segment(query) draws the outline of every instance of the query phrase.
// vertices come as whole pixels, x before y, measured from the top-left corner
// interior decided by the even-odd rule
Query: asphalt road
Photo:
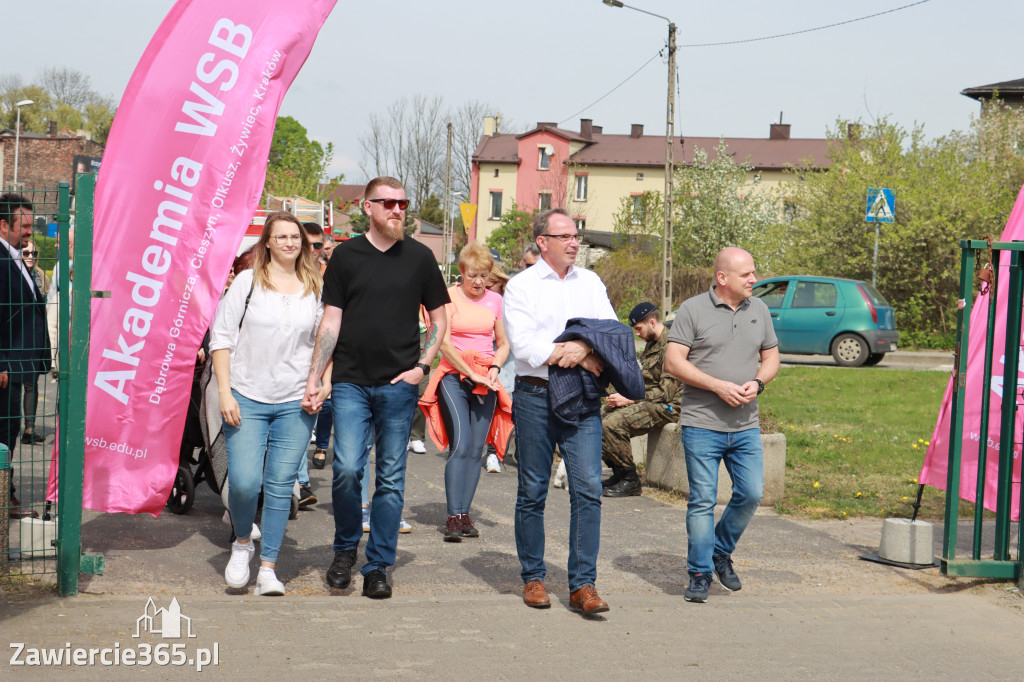
[[[874,367],[848,368],[852,371],[870,371],[874,369],[888,369],[953,372],[954,355],[952,351],[896,351],[886,354],[882,361]],[[798,355],[782,353],[781,358],[783,366],[840,367],[830,355]]]

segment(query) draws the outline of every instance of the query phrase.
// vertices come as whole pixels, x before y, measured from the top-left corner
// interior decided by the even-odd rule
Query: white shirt
[[[24,263],[21,256],[21,249],[15,249],[4,239],[0,236],[0,242],[9,252],[13,260],[18,264],[21,271],[33,292],[37,290],[33,279],[27,267]]]
[[[548,377],[547,360],[555,349],[554,339],[563,332],[567,321],[573,318],[618,319],[608,298],[605,286],[599,277],[591,271],[571,266],[562,280],[542,257],[536,264],[512,278],[506,287],[503,304],[504,321],[518,376]]]
[[[210,350],[230,349],[230,386],[250,400],[270,404],[278,404],[301,399],[304,394],[315,343],[315,337],[323,309],[317,297],[300,293],[290,296],[267,290],[257,284],[253,289],[247,310],[244,303],[254,280],[251,268],[237,275],[226,295],[221,299],[211,331]]]

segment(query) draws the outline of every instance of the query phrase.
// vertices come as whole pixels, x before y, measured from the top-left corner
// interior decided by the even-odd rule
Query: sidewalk
[[[80,597],[64,600],[29,589],[0,595],[0,637],[32,647],[138,647],[142,644],[185,643],[187,651],[217,646],[220,663],[205,674],[266,677],[312,673],[341,678],[466,679],[580,678],[671,679],[715,676],[776,679],[895,677],[903,679],[1018,678],[1024,602],[1003,583],[940,576],[937,569],[909,571],[861,561],[857,556],[878,549],[881,520],[801,522],[763,510],[756,515],[734,558],[745,589],[729,594],[716,584],[706,605],[686,603],[684,506],[645,491],[644,497],[604,500],[598,587],[612,611],[590,622],[569,610],[566,580],[568,501],[567,491],[551,489],[548,506],[547,583],[555,604],[544,612],[523,606],[512,519],[517,470],[482,475],[473,514],[482,537],[457,544],[443,543],[443,461],[431,447],[428,455],[410,455],[405,516],[415,530],[400,537],[392,600],[377,603],[360,596],[361,580],[357,575],[348,590],[331,593],[322,578],[330,559],[329,470],[310,470],[320,502],[290,523],[277,571],[289,591],[285,598],[258,598],[226,589],[221,575],[228,555],[228,527],[220,521],[221,502],[204,484],[189,515],[154,518],[88,513],[82,528],[85,551],[105,554],[106,575],[82,577]],[[163,609],[176,597],[197,637],[165,640],[155,634],[132,635],[150,597]],[[88,678],[133,679],[139,673],[133,667],[63,668]],[[19,679],[51,677],[45,667],[12,669]],[[160,677],[195,675],[180,668],[166,668]]]

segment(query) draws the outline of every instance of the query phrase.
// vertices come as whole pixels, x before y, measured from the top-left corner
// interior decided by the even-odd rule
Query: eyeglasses
[[[558,239],[563,244],[565,244],[574,241],[578,243],[579,241],[579,234],[543,234],[539,236],[554,238]]]
[[[29,249],[25,249],[21,251],[22,256],[27,257],[35,257],[38,253],[38,251]]]
[[[301,235],[297,234],[291,235],[276,235],[269,237],[272,239],[279,245],[283,245],[287,243],[301,243],[302,239]]]
[[[379,199],[372,199],[366,200],[372,203],[377,203],[382,205],[385,210],[392,211],[397,205],[400,210],[406,210],[411,202],[407,199],[377,198]]]
[[[324,243],[320,242],[311,242],[311,245],[314,250],[318,250],[322,249]]]

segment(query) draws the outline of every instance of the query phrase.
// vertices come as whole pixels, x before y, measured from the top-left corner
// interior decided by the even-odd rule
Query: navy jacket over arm
[[[583,318],[573,318],[568,321],[564,331],[555,339],[556,343],[575,340],[583,341],[592,347],[604,364],[604,370],[599,377],[580,367],[564,368],[554,365],[549,368],[549,401],[552,410],[560,421],[566,424],[576,425],[580,415],[600,408],[600,400],[609,385],[614,385],[620,394],[632,400],[643,400],[645,393],[642,371],[636,356],[634,337],[632,329],[615,320]]]

